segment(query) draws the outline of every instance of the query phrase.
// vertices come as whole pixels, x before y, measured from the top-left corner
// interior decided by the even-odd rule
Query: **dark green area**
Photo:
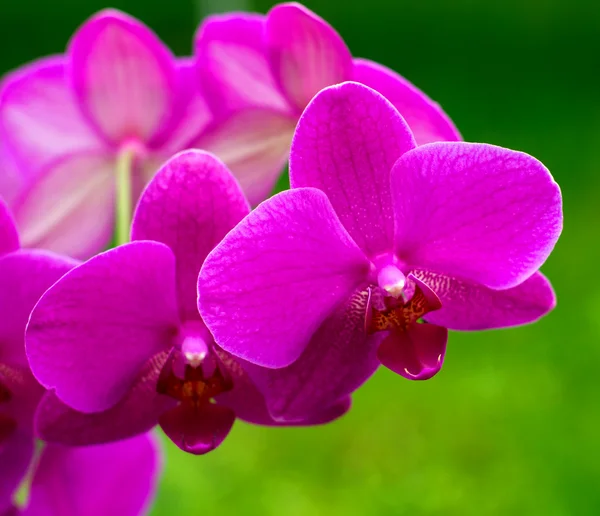
[[[528,152],[544,162],[564,189],[566,230],[544,271],[552,279],[560,302],[555,312],[535,326],[494,332],[451,335],[445,369],[430,382],[411,383],[382,370],[355,397],[355,406],[348,416],[326,427],[307,429],[265,429],[238,424],[221,449],[201,459],[184,455],[168,445],[166,473],[153,514],[341,515],[518,515],[563,516],[600,514],[600,347],[599,232],[600,154],[600,3],[568,0],[507,0],[502,2],[429,0],[417,1],[385,0],[320,0],[307,3],[340,31],[355,55],[378,60],[403,74],[444,106],[468,141],[485,141]],[[98,0],[30,0],[26,2],[2,2],[0,9],[0,72],[40,56],[61,51],[74,28],[103,4]],[[188,1],[122,0],[114,4],[147,22],[180,54],[189,53],[200,7]],[[272,3],[261,0],[253,6],[264,12]]]

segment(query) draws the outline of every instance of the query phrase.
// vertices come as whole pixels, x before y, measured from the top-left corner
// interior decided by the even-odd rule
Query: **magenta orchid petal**
[[[365,317],[368,307],[368,292],[360,289],[350,297],[349,301],[341,304],[315,333],[307,347],[299,358],[288,367],[277,369],[269,369],[248,365],[247,371],[265,397],[268,409],[273,417],[279,421],[300,421],[316,416],[323,411],[323,407],[333,406],[348,393],[354,391],[373,374],[379,365],[376,353],[382,334],[367,336],[365,330]]]
[[[115,10],[106,10],[99,13],[86,22],[73,37],[69,45],[70,67],[74,89],[83,110],[102,135],[110,141],[119,143],[128,138],[148,142],[156,134],[162,124],[168,117],[173,104],[177,81],[177,75],[172,54],[149,28],[133,18]]]
[[[66,273],[78,264],[77,261],[48,252],[39,250],[21,250],[0,257],[0,312],[4,315],[0,319],[0,363],[27,367],[24,345],[25,328],[32,309],[44,292]]]
[[[369,270],[369,262],[342,226],[326,196],[320,190],[305,188],[281,193],[260,205],[234,229],[224,239],[209,255],[201,270],[199,281],[199,308],[202,316],[220,346],[234,355],[262,366],[281,367],[289,365],[301,355],[314,332],[340,302],[348,297]]]
[[[445,355],[448,332],[446,328],[430,324],[413,323],[406,331],[392,332],[383,339],[377,351],[377,357],[383,365],[398,374],[410,380],[426,380],[431,378],[441,369]]]
[[[518,286],[503,290],[494,290],[479,284],[426,271],[414,271],[415,275],[433,289],[440,298],[442,304],[441,309],[427,314],[424,318],[429,322],[454,330],[471,331],[516,326],[534,322],[552,310],[556,304],[556,297],[550,283],[541,273],[537,272]]]
[[[343,416],[349,411],[352,405],[352,399],[350,395],[347,395],[340,399],[330,406],[310,418],[296,422],[296,426],[318,425],[327,424]],[[293,423],[285,423],[289,425]]]
[[[439,141],[461,141],[462,137],[453,123],[440,106],[408,81],[390,69],[377,63],[364,59],[354,59],[354,68],[353,79],[372,88],[380,93],[391,102],[408,124],[418,145]]]
[[[20,247],[19,238],[15,222],[6,204],[0,199],[0,255],[14,251]]]
[[[25,476],[30,463],[33,456],[34,446],[33,438],[28,434],[20,432],[14,432],[8,439],[0,442],[0,514],[3,515],[11,509],[13,496]]]
[[[128,440],[104,445],[80,448],[72,448],[49,444],[45,446],[42,452],[32,480],[28,505],[23,512],[23,516],[104,516],[108,514],[123,516],[137,516],[146,513],[157,489],[163,461],[158,439],[149,433]]]
[[[155,354],[168,348],[179,326],[175,288],[175,261],[171,250],[161,243],[140,241],[124,245],[99,255],[69,272],[42,296],[32,313],[26,335],[27,353],[33,373],[44,387],[54,389],[61,400],[76,409],[85,412],[97,412],[109,409],[121,399],[132,386],[144,363]]]
[[[106,411],[86,414],[75,410],[64,404],[53,391],[47,391],[40,401],[35,414],[34,427],[36,435],[45,441],[70,446],[84,446],[111,442],[129,438],[148,431],[157,424],[160,414],[174,406],[176,402],[172,398],[158,394],[156,386],[162,368],[167,358],[167,353],[160,353],[151,358],[143,367],[132,387],[116,405]]]
[[[14,216],[19,229],[23,246],[44,248],[62,254],[67,254],[76,258],[87,258],[109,243],[113,230],[114,181],[113,177],[114,161],[103,154],[93,153],[67,155],[50,164],[29,187],[24,189],[14,203]]]
[[[159,134],[153,138],[153,146],[157,148],[158,153],[168,157],[183,149],[190,147],[190,143],[209,125],[213,118],[212,112],[202,94],[196,76],[196,66],[194,61],[190,58],[177,59],[176,66],[178,80],[177,95],[175,100],[176,104],[169,122],[164,124]]]
[[[160,418],[160,425],[165,434],[182,450],[189,453],[200,455],[210,452],[219,446],[227,436],[232,427],[235,420],[235,413],[229,408],[219,405],[209,403],[201,408],[186,405],[182,403],[162,414]]]
[[[261,15],[235,13],[224,15],[218,15],[207,17],[199,28],[196,38],[196,53],[198,60],[198,70],[201,86],[215,112],[220,115],[248,107],[264,108],[284,113],[290,113],[288,101],[281,93],[272,73],[266,53],[266,46],[264,41],[265,17]]]
[[[416,146],[407,124],[390,103],[374,90],[356,83],[345,83],[341,85],[327,88],[319,93],[306,109],[298,125],[293,141],[290,159],[290,183],[293,188],[308,186],[319,188],[326,193],[342,223],[359,246],[371,257],[389,249],[393,240],[394,223],[391,200],[389,174],[393,165],[402,154]]]
[[[467,279],[495,289],[504,289],[517,285],[529,277],[546,259],[555,245],[562,228],[561,196],[559,188],[546,168],[534,158],[526,154],[485,144],[457,143],[430,143],[403,155],[395,165],[391,175],[392,191],[396,223],[395,244],[397,255],[407,265]]]
[[[214,153],[228,166],[238,180],[252,205],[256,205],[269,195],[282,171],[287,159],[295,125],[294,120],[288,116],[275,111],[263,109],[247,109],[215,121],[192,146]]]
[[[168,245],[175,255],[179,307],[183,320],[199,319],[197,304],[197,280],[201,265],[208,254],[230,229],[249,213],[249,206],[237,182],[221,161],[212,155],[203,151],[189,150],[176,155],[162,167],[143,193],[136,210],[132,227],[132,240],[154,240]]]
[[[38,169],[66,154],[102,150],[105,146],[81,113],[75,97],[67,82],[67,74],[65,60],[61,55],[39,60],[12,73],[3,80],[0,96],[0,139],[7,141],[19,167],[25,170]]]
[[[290,102],[301,112],[314,95],[325,87],[352,79],[353,64],[350,52],[342,39],[332,27],[314,13],[298,3],[285,3],[276,6],[267,14],[265,38],[274,74]]]

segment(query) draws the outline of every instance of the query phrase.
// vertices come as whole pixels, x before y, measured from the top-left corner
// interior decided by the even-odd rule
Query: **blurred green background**
[[[410,383],[382,369],[355,397],[353,411],[330,426],[308,429],[265,429],[238,423],[222,448],[205,457],[186,456],[168,444],[166,472],[152,514],[354,515],[600,515],[600,331],[599,238],[600,206],[600,3],[568,0],[505,0],[497,3],[480,0],[314,0],[305,3],[338,29],[355,55],[377,60],[397,70],[442,104],[467,140],[488,142],[528,152],[547,164],[564,191],[566,229],[555,251],[542,270],[553,280],[560,301],[557,310],[535,326],[494,332],[451,335],[445,367],[431,382]],[[0,12],[0,73],[39,56],[62,51],[71,33],[88,16],[106,5],[100,0],[31,0],[14,2],[2,1]],[[147,22],[180,56],[190,52],[192,35],[203,12],[235,6],[240,0],[183,1],[123,0],[112,4]],[[244,3],[254,10],[265,12],[273,2],[253,0]]]

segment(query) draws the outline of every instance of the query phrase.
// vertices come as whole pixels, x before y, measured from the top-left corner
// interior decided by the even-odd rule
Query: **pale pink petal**
[[[113,233],[115,184],[114,179],[114,161],[107,155],[86,153],[66,156],[50,164],[21,194],[14,204],[14,214],[24,247],[38,247],[79,258],[85,259],[100,251],[107,246]]]
[[[106,145],[83,114],[68,82],[65,60],[61,55],[42,59],[13,72],[4,79],[0,92],[0,139],[7,143],[18,166],[26,172],[31,173],[66,154],[101,149]]]
[[[12,205],[21,192],[23,188],[31,178],[35,175],[36,171],[19,167],[16,162],[14,155],[10,149],[6,140],[0,140],[0,198],[10,206]]]
[[[458,141],[462,139],[460,134],[453,123],[440,106],[407,80],[388,68],[377,63],[363,59],[355,59],[353,79],[374,89],[380,93],[391,102],[408,124],[418,145],[424,144],[436,141]]]
[[[277,112],[263,109],[247,109],[222,118],[209,127],[193,146],[213,153],[227,165],[239,182],[251,204],[255,205],[264,200],[271,192],[286,163],[295,126],[294,120],[287,116]]]
[[[0,255],[17,250],[20,246],[18,232],[13,218],[6,204],[0,200]]]
[[[249,107],[260,107],[286,113],[291,113],[288,101],[282,94],[272,74],[268,58],[264,39],[265,17],[261,15],[241,13],[225,14],[207,17],[200,27],[196,37],[196,51],[198,72],[201,86],[212,109],[219,115]]]
[[[175,101],[175,106],[170,121],[162,126],[160,133],[155,136],[152,142],[153,152],[163,156],[165,160],[175,153],[190,147],[190,143],[200,135],[213,118],[212,112],[203,96],[198,83],[195,62],[190,58],[182,58],[177,60],[177,93]]]
[[[83,110],[109,140],[118,143],[128,138],[149,141],[168,117],[173,106],[177,80],[174,58],[169,50],[149,28],[133,18],[116,10],[104,10],[88,20],[76,33],[70,43],[68,53],[70,60],[73,85]]]
[[[302,5],[294,3],[276,5],[267,15],[266,28],[266,42],[274,73],[284,92],[300,113],[317,92],[328,86],[352,79],[353,64],[350,52],[341,38],[329,24]]]

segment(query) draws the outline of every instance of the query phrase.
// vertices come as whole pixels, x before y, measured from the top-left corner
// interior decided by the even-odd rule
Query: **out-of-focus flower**
[[[123,516],[138,516],[146,514],[156,491],[162,467],[162,462],[158,440],[152,434],[144,434],[134,438],[110,444],[87,447],[72,448],[51,444],[45,445],[35,461],[22,463],[22,476],[14,479],[20,484],[28,467],[33,469],[25,508],[15,507],[10,497],[3,499],[5,483],[0,484],[0,516],[104,516],[108,514]],[[0,443],[0,480],[4,481],[2,470],[14,460],[22,460],[15,456],[20,446],[31,455],[31,441],[21,443],[13,442],[3,447]]]
[[[205,453],[217,447],[227,435],[236,417],[260,424],[275,424],[266,411],[264,401],[236,359],[216,346],[198,313],[196,288],[199,270],[206,256],[228,231],[249,212],[248,204],[236,181],[223,164],[210,154],[199,151],[188,151],[178,155],[164,165],[142,195],[132,226],[132,242],[99,255],[73,270],[53,286],[41,299],[32,313],[26,336],[28,356],[35,376],[45,387],[53,390],[41,401],[36,424],[39,435],[46,440],[68,444],[86,444],[114,441],[146,431],[158,423],[169,437],[183,450],[197,454]],[[324,422],[342,414],[349,406],[347,396],[309,415],[306,422]]]
[[[151,436],[144,435],[132,440],[100,447],[71,449],[53,445],[44,446],[40,455],[35,458],[34,447],[33,424],[34,414],[44,391],[30,372],[25,353],[24,337],[26,324],[31,311],[43,293],[59,278],[79,263],[46,251],[20,249],[16,227],[6,206],[0,202],[0,308],[3,315],[0,321],[0,515],[5,516],[21,514],[29,516],[79,516],[104,515],[116,511],[124,516],[134,516],[144,513],[158,480],[159,466],[157,444]],[[15,491],[29,474],[31,479],[27,507],[18,509],[14,504]]]
[[[33,416],[38,403],[44,392],[31,373],[25,356],[24,333],[28,318],[33,307],[45,290],[75,265],[74,261],[43,251],[20,249],[17,231],[6,205],[0,202],[0,309],[2,313],[0,320],[0,515],[9,508],[13,492],[20,483],[29,465],[33,453],[34,439],[32,433]]]
[[[0,165],[2,169],[0,193],[11,205],[24,246],[43,248],[84,259],[101,250],[109,243],[115,227],[116,203],[122,220],[117,222],[121,241],[129,231],[132,204],[160,164],[174,153],[187,147],[213,119],[200,94],[191,60],[176,59],[151,30],[136,20],[118,11],[108,10],[95,15],[75,33],[65,55],[44,58],[13,72],[4,79],[0,93]]]
[[[200,79],[207,102],[216,113],[228,115],[227,122],[204,136],[199,146],[214,152],[226,162],[239,179],[251,202],[264,199],[275,182],[288,156],[293,132],[300,115],[313,96],[322,88],[346,81],[361,82],[379,91],[393,103],[407,121],[419,144],[442,140],[451,141],[462,139],[454,125],[440,107],[417,88],[388,68],[364,59],[353,59],[343,40],[329,24],[302,5],[295,3],[284,3],[274,7],[266,16],[240,13],[212,16],[206,19],[199,29],[196,40],[196,52]],[[251,148],[255,159],[247,159]]]
[[[238,357],[274,369],[271,380],[260,386],[272,411],[284,418],[299,404],[324,403],[337,397],[349,372],[356,378],[371,374],[373,365],[363,357],[369,348],[385,366],[410,379],[427,379],[440,369],[444,354],[448,328],[464,330],[504,327],[532,322],[551,310],[556,302],[549,282],[537,270],[549,255],[562,229],[561,194],[546,167],[529,155],[489,145],[457,142],[434,143],[417,147],[407,124],[389,102],[375,91],[358,83],[347,83],[322,90],[307,107],[295,133],[290,160],[291,189],[265,201],[224,238],[205,260],[199,279],[199,309],[218,345]],[[291,367],[299,381],[283,404],[278,380]]]

